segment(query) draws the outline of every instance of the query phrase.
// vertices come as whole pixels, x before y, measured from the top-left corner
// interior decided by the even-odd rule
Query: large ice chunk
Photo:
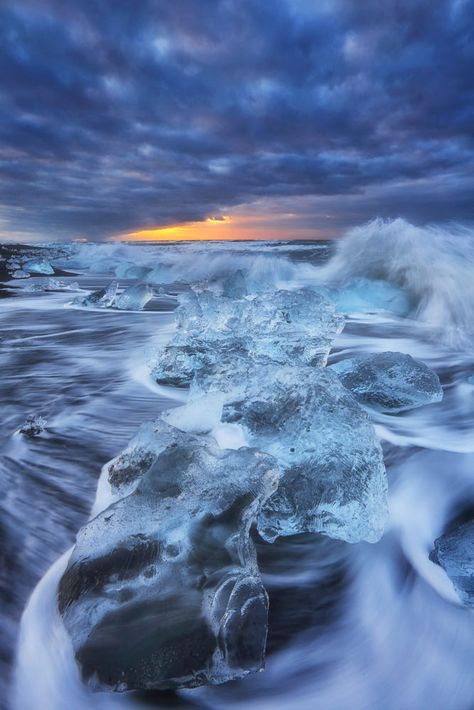
[[[248,347],[249,339],[244,336],[220,336],[213,339],[209,337],[201,338],[178,333],[173,339],[170,344],[161,349],[156,358],[152,374],[155,380],[160,384],[181,387],[188,386],[197,372],[210,376],[227,363],[236,363],[243,359],[248,360]]]
[[[122,310],[142,310],[147,303],[153,298],[154,292],[152,288],[146,284],[138,284],[126,288],[116,300],[115,305],[116,308]]]
[[[135,490],[145,472],[149,469],[159,456],[167,447],[176,446],[186,440],[181,430],[168,423],[161,417],[153,421],[146,422],[140,426],[138,430],[127,446],[120,454],[105,465],[103,471],[103,475],[110,487],[109,496],[106,506],[118,499],[124,497]]]
[[[273,293],[261,294],[252,299],[246,300],[242,315],[241,324],[243,331],[252,333],[251,356],[265,357],[282,364],[321,366],[325,365],[334,338],[342,331],[345,322],[343,316],[336,312],[335,306],[321,294],[308,288],[294,291],[279,290]]]
[[[116,281],[112,281],[104,288],[93,292],[84,298],[76,299],[75,303],[84,307],[89,307],[108,308],[112,306],[116,297],[118,285]]]
[[[254,547],[249,535],[250,528],[264,502],[274,491],[278,482],[278,469],[273,458],[250,448],[223,451],[198,437],[178,432],[173,443],[168,444],[141,476],[134,492],[113,504],[92,520],[80,531],[66,571],[59,584],[58,604],[84,678],[97,688],[111,688],[117,690],[193,687],[208,683],[221,683],[261,669],[263,665],[267,628],[267,597],[258,572]]]
[[[438,402],[443,398],[443,392],[437,374],[423,363],[414,359],[409,355],[397,352],[384,352],[368,356],[358,357],[340,361],[331,367],[338,375],[344,386],[352,392],[358,401],[379,411],[395,413],[428,404]]]
[[[158,353],[153,375],[159,383],[183,386],[190,383],[194,374],[202,370],[208,373],[219,370],[221,363],[225,360],[237,360],[247,357],[276,362],[283,364],[322,366],[326,363],[332,341],[344,326],[344,318],[336,312],[335,306],[319,293],[308,289],[295,291],[280,290],[272,293],[261,294],[252,298],[232,299],[206,290],[199,293],[191,292],[180,297],[180,305],[176,311],[177,331],[171,342]]]
[[[50,275],[54,274],[54,270],[50,263],[44,258],[38,258],[36,259],[31,259],[23,263],[22,267],[23,271],[30,273]]]
[[[224,392],[226,396],[223,412],[223,421],[242,425],[250,444],[275,456],[283,472],[278,491],[265,505],[258,522],[259,533],[267,540],[272,541],[278,536],[309,532],[320,532],[335,538],[353,542],[364,540],[375,542],[382,535],[387,519],[387,483],[381,448],[370,420],[349,391],[343,387],[336,374],[327,368],[288,367],[242,360],[240,368],[233,363],[208,377],[199,371],[191,390],[191,398],[196,397],[207,391]]]
[[[430,559],[441,566],[445,570],[462,602],[469,607],[474,608],[474,519],[435,539],[434,548],[430,555]]]

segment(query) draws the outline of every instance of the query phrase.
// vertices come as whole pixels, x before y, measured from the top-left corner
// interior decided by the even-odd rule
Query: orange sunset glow
[[[319,232],[313,228],[309,228],[293,223],[296,215],[292,213],[270,215],[266,214],[253,214],[249,215],[239,214],[211,217],[201,221],[188,222],[165,227],[148,228],[114,236],[112,240],[131,241],[218,240],[283,240],[295,238],[300,239],[326,239],[328,235]]]

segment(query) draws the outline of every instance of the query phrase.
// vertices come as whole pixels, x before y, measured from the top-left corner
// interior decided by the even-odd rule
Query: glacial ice
[[[460,599],[466,606],[474,608],[474,519],[435,539],[434,548],[430,555],[430,559],[441,566],[445,571],[450,579]]]
[[[30,414],[27,418],[25,422],[20,429],[20,433],[21,433],[31,438],[35,437],[41,434],[44,430],[46,426],[47,422],[42,416],[38,415]]]
[[[396,352],[381,352],[373,355],[358,357],[340,361],[331,367],[338,375],[343,385],[350,390],[359,402],[379,411],[396,413],[432,403],[441,401],[443,393],[437,374],[423,363],[414,359],[409,355]]]
[[[340,312],[347,314],[358,312],[367,313],[383,311],[399,316],[406,316],[412,309],[409,294],[398,287],[385,281],[361,278],[351,280],[343,286],[331,292],[331,298],[336,304]]]
[[[44,258],[38,259],[31,259],[23,263],[22,268],[25,271],[31,274],[41,274],[50,275],[54,274],[54,270],[50,263]]]
[[[116,297],[118,285],[116,281],[112,281],[104,288],[93,292],[84,298],[76,299],[75,303],[84,307],[91,307],[108,308],[112,306]]]
[[[208,290],[183,294],[179,299],[180,304],[176,312],[177,330],[175,338],[158,353],[153,375],[159,383],[180,386],[188,385],[197,371],[203,371],[210,374],[219,369],[223,361],[237,361],[243,358],[263,359],[284,364],[322,366],[326,363],[332,341],[344,326],[344,318],[336,312],[335,306],[319,293],[307,288],[296,291],[280,290],[272,293],[261,294],[251,298],[233,299],[217,295]]]
[[[163,420],[169,424],[183,431],[191,433],[208,433],[221,424],[223,406],[225,397],[224,393],[218,392],[210,392],[202,397],[198,397],[182,406],[177,407],[166,412],[162,416]]]
[[[145,284],[138,284],[136,285],[130,286],[123,291],[121,295],[116,298],[115,307],[120,310],[142,310],[147,303],[153,298],[154,293],[152,288]]]
[[[223,683],[263,668],[267,628],[267,596],[259,575],[254,546],[248,533],[263,503],[276,490],[279,470],[273,457],[249,448],[223,451],[202,438],[176,431],[161,422],[155,435],[159,440],[164,430],[172,443],[166,444],[150,465],[143,467],[136,489],[104,510],[82,528],[58,589],[58,606],[71,639],[84,679],[97,689],[165,689]],[[159,449],[164,442],[151,444],[153,437],[151,429],[141,436],[151,448]]]
[[[252,340],[249,350],[252,357],[265,357],[282,364],[325,366],[333,340],[343,330],[345,319],[336,312],[334,305],[318,292],[306,288],[295,291],[279,290],[271,294],[263,294],[245,302],[240,325],[242,331],[252,333]]]
[[[237,368],[232,362],[209,375],[199,371],[191,388],[191,398],[202,396],[204,392],[225,392],[223,422],[242,425],[250,445],[274,455],[283,471],[279,489],[265,505],[259,518],[258,529],[263,538],[271,542],[277,537],[306,532],[320,532],[335,538],[353,542],[364,540],[375,543],[382,535],[387,519],[387,483],[381,448],[371,422],[349,391],[343,387],[336,374],[327,368],[278,366],[274,363],[260,363],[250,360],[242,360]]]
[[[67,282],[56,279],[50,278],[48,279],[44,279],[39,282],[29,284],[25,287],[25,291],[31,292],[65,291],[63,290],[76,291],[80,290],[78,282]]]

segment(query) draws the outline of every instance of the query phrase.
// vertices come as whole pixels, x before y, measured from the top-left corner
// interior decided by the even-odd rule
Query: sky
[[[372,217],[403,217],[415,223],[474,222],[474,0],[90,0],[0,0],[0,239],[24,241],[199,238],[331,238]]]

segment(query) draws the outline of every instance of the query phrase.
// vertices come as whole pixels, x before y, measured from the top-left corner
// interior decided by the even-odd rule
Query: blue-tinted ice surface
[[[437,374],[423,363],[406,354],[395,352],[384,352],[368,356],[353,358],[341,361],[330,367],[338,374],[344,386],[352,392],[358,401],[379,411],[395,413],[438,402],[443,398],[443,392]]]
[[[275,456],[282,470],[282,477],[278,491],[266,504],[260,517],[258,527],[262,536],[270,541],[277,537],[307,532],[320,532],[335,538],[353,542],[364,540],[375,542],[381,537],[387,520],[387,483],[381,448],[370,420],[349,391],[344,388],[335,373],[326,368],[279,366],[272,363],[263,364],[250,360],[243,360],[238,364],[221,365],[221,372],[206,376],[201,370],[197,375],[191,391],[192,398],[208,391],[224,392],[223,422],[241,424],[250,444]]]
[[[337,313],[334,305],[318,292],[307,289],[292,291],[283,290],[235,299],[216,294],[208,290],[182,294],[177,312],[177,331],[173,340],[158,353],[153,375],[159,383],[183,386],[189,384],[196,372],[201,371],[210,374],[219,370],[221,362],[249,358],[265,360],[282,364],[322,366],[326,363],[332,342],[344,325],[344,318]],[[232,292],[241,292],[242,283],[233,282],[229,287]]]
[[[437,563],[445,570],[462,602],[469,607],[474,608],[474,519],[436,539],[434,543],[434,549],[430,556],[433,561]]]
[[[23,271],[27,272],[31,274],[39,274],[52,275],[54,274],[54,270],[50,263],[44,257],[39,259],[32,259],[27,261],[23,263],[22,267]]]
[[[341,312],[347,314],[358,312],[365,313],[384,311],[400,316],[408,315],[412,308],[408,294],[400,288],[385,281],[359,278],[350,281],[345,285],[331,292],[331,297]]]
[[[163,689],[226,682],[263,668],[267,628],[267,596],[260,578],[250,529],[266,499],[276,490],[279,474],[275,459],[254,449],[222,450],[207,439],[183,433],[161,422],[142,430],[134,453],[132,447],[122,456],[121,471],[124,475],[127,464],[134,472],[133,491],[110,505],[82,528],[58,590],[58,604],[85,679],[97,688],[123,690],[136,688]],[[117,460],[112,482],[120,466]]]
[[[127,288],[115,299],[115,307],[120,310],[142,310],[147,303],[153,298],[154,293],[152,288],[146,284],[137,284]]]
[[[93,292],[84,298],[78,298],[73,302],[84,307],[108,308],[112,306],[116,297],[118,285],[116,281],[113,281],[104,288]]]

